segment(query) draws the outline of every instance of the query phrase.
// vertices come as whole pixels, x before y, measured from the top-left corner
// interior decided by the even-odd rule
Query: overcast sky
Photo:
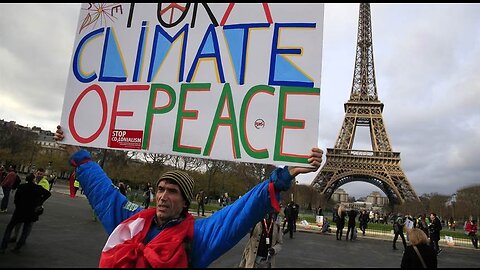
[[[480,183],[480,168],[478,155],[480,146],[480,4],[371,4],[375,73],[379,100],[384,104],[383,118],[393,151],[401,153],[401,167],[418,195],[435,192],[448,195],[465,186]],[[80,8],[80,4],[0,4],[0,119],[31,127],[36,126],[53,131],[60,120],[63,101]],[[359,4],[326,4],[321,88],[320,125],[318,146],[323,149],[333,147],[345,115],[343,104],[348,101],[352,85],[357,33]],[[349,194],[358,197],[380,190],[369,183],[355,182],[342,186]],[[361,128],[357,132],[354,148],[360,150],[371,150],[368,131]],[[297,178],[303,184],[310,184],[316,173]]]

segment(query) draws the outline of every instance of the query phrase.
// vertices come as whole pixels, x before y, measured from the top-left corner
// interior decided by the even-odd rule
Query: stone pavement
[[[93,220],[93,213],[85,197],[81,195],[73,199],[69,197],[67,187],[58,186],[53,189],[52,196],[45,204],[45,212],[34,225],[32,232],[20,254],[11,253],[8,248],[6,254],[0,255],[0,268],[46,268],[97,267],[101,251],[107,239],[107,235],[100,223]],[[303,228],[300,224],[292,240],[286,235],[284,245],[277,257],[278,268],[334,268],[362,268],[399,267],[402,255],[401,249],[395,251],[391,250],[391,240],[379,240],[361,236],[355,241],[336,241],[334,234],[320,234],[312,227]],[[479,250],[452,248],[445,248],[439,257],[439,268],[480,268],[480,254]],[[247,240],[246,235],[237,245],[211,264],[209,268],[216,268],[237,267]],[[13,210],[13,200],[9,204],[8,213],[0,213],[0,233],[2,236]]]
[[[359,233],[359,237],[366,239],[373,239],[387,241],[393,241],[393,232],[375,231],[367,229],[365,236],[361,236]],[[439,242],[440,247],[443,249],[455,248],[466,249],[474,249],[470,241],[459,241],[453,246],[447,245],[445,239],[441,239]],[[304,225],[299,221],[297,224],[297,230],[300,232],[316,233],[321,234],[320,227],[315,224]],[[69,195],[69,189],[67,185],[67,181],[59,181],[57,185],[53,187],[53,191],[64,194]],[[190,213],[196,217],[196,209],[190,209]],[[80,191],[77,193],[77,197],[86,198],[85,195],[81,194]],[[334,223],[331,226],[333,234],[336,230],[336,227]],[[212,213],[207,211],[205,213],[208,218]],[[344,230],[344,237],[346,234],[346,227]]]

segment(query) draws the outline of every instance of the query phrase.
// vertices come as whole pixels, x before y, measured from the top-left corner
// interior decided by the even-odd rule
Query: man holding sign
[[[318,136],[324,4],[214,3],[159,4],[145,3],[84,3],[81,8],[60,124],[54,138],[65,144],[79,180],[90,203],[110,236],[102,252],[100,267],[205,267],[231,248],[272,209],[279,211],[279,192],[290,189],[292,179],[299,174],[317,171],[321,163],[323,151],[311,146],[317,144]],[[223,208],[210,217],[195,221],[188,211],[195,181],[183,171],[166,172],[156,183],[155,207],[144,210],[121,195],[97,163],[93,162],[89,153],[77,146],[117,149],[213,159],[288,166],[275,170],[268,179],[253,188],[234,203]]]
[[[171,171],[162,175],[156,183],[155,208],[144,209],[130,201],[122,195],[98,164],[91,160],[90,153],[76,146],[64,145],[70,156],[70,162],[75,168],[76,177],[80,182],[91,205],[109,235],[107,242],[103,248],[99,266],[111,268],[124,267],[151,267],[156,268],[171,267],[206,267],[236,244],[271,210],[280,211],[278,200],[281,192],[289,189],[292,181],[298,174],[316,172],[321,166],[323,151],[313,147],[309,159],[309,167],[291,167],[277,168],[268,179],[257,185],[233,203],[216,212],[211,217],[195,220],[187,211],[193,197],[194,181],[188,174],[182,171]],[[57,142],[64,139],[63,132],[59,125],[54,137]]]

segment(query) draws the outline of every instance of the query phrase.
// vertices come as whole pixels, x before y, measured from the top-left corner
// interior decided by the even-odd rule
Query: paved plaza
[[[97,267],[101,251],[106,241],[107,236],[100,223],[93,221],[93,213],[85,197],[81,196],[72,199],[68,196],[66,187],[59,186],[53,189],[52,196],[45,204],[45,213],[40,217],[40,221],[34,224],[32,232],[20,254],[9,253],[10,245],[5,255],[0,254],[0,268],[35,268],[39,267],[64,268]],[[394,251],[391,247],[391,240],[381,240],[359,236],[356,241],[337,241],[334,234],[321,235],[316,232],[300,231],[300,227],[292,240],[286,235],[283,247],[277,257],[277,268],[351,268],[399,268],[402,256],[402,249]],[[438,262],[439,268],[480,268],[480,251],[466,248],[444,247],[444,251],[439,255]],[[209,268],[236,268],[239,262],[248,237],[245,237],[233,248],[211,264]],[[0,232],[2,236],[13,210],[13,199],[9,205],[8,212],[0,214]]]

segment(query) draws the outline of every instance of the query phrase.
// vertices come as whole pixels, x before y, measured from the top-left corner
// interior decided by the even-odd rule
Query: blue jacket
[[[209,217],[195,220],[194,231],[194,238],[192,242],[192,250],[190,254],[193,267],[206,267],[234,246],[272,209],[268,187],[270,180],[274,183],[276,200],[280,199],[279,191],[284,191],[290,188],[292,177],[288,171],[288,167],[275,169],[269,178],[257,185],[232,204],[219,210]],[[121,222],[144,209],[138,205],[131,202],[120,193],[118,189],[98,164],[91,160],[90,152],[82,149],[71,156],[70,163],[77,165],[76,177],[80,182],[86,196],[109,236]]]

